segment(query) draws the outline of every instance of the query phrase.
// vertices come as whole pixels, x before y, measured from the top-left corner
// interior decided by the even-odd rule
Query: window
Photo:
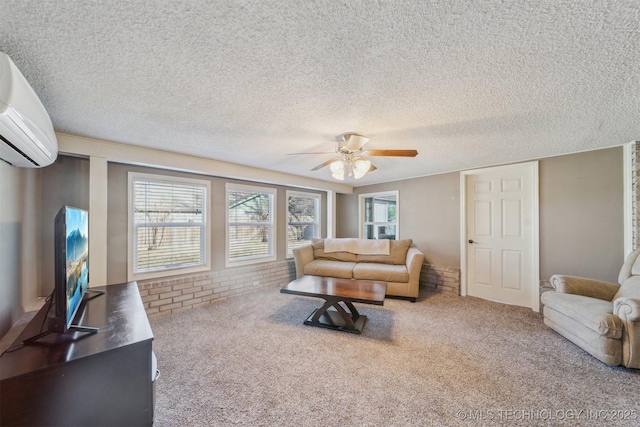
[[[287,235],[287,256],[293,256],[293,249],[309,244],[312,238],[320,238],[320,195],[318,194],[291,191],[287,191],[288,220]]]
[[[226,267],[275,260],[275,203],[276,193],[275,189],[234,184],[226,184],[227,212],[227,221]]]
[[[368,239],[387,239],[394,240],[399,238],[399,210],[398,206],[399,194],[397,190],[391,192],[368,194],[362,194],[359,199],[360,203],[360,237]]]
[[[210,185],[208,181],[129,172],[129,264],[128,273],[131,280],[157,277],[206,270],[210,268],[210,237],[207,217],[209,203]]]

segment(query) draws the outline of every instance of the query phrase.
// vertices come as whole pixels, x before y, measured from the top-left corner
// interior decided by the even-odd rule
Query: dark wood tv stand
[[[139,426],[152,424],[154,404],[154,372],[152,373],[152,346],[153,334],[135,282],[102,287],[107,293],[82,303],[75,320],[80,325],[100,328],[97,333],[74,332],[67,334],[50,334],[0,357],[0,425],[26,425]],[[45,304],[17,339],[12,347],[39,333],[49,304]]]

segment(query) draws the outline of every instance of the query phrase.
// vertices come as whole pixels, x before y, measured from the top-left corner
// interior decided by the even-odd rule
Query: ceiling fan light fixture
[[[353,173],[355,178],[358,179],[364,176],[369,170],[371,166],[371,162],[370,161],[363,158],[359,158],[354,161],[353,168]]]
[[[342,181],[347,177],[357,179],[361,178],[369,172],[378,169],[368,159],[368,157],[382,156],[385,157],[414,157],[418,154],[417,150],[409,149],[375,149],[371,150],[362,148],[369,140],[369,138],[353,133],[345,133],[336,137],[336,147],[334,153],[314,152],[291,153],[294,154],[334,154],[333,158],[325,161],[319,165],[311,169],[311,171],[316,171],[329,166],[333,178]]]
[[[345,163],[342,159],[337,159],[332,162],[331,162],[329,166],[332,173],[333,178],[341,181],[344,180],[345,170]]]
[[[340,173],[344,174],[345,161],[338,159],[330,163],[330,169],[333,175],[334,174],[340,174]]]

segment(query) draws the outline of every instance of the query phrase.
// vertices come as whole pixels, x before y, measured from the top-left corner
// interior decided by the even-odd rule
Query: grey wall
[[[564,273],[615,281],[623,259],[623,204],[622,147],[549,158],[540,160],[540,263],[541,279],[547,279],[552,273]],[[4,334],[36,297],[49,295],[53,288],[53,219],[62,205],[69,205],[89,209],[89,160],[60,156],[52,166],[37,170],[12,168],[0,162],[1,201],[0,222],[0,336]],[[354,195],[338,195],[336,203],[337,215],[336,233],[338,237],[354,237],[358,235],[358,194],[399,189],[401,206],[401,236],[413,238],[431,264],[449,266],[459,266],[459,173],[439,175],[358,188]],[[108,225],[108,284],[126,281],[127,223],[127,170],[183,176],[189,175],[147,168],[109,164]],[[207,177],[212,182],[213,200],[213,236],[214,270],[223,268],[225,220],[224,179]],[[278,212],[286,212],[285,187],[278,187]],[[278,259],[285,259],[284,232],[278,234]],[[277,230],[285,230],[286,218],[280,214]],[[322,236],[326,235],[326,215],[323,216]],[[326,196],[322,193],[322,205],[326,210]]]
[[[358,237],[358,206],[356,192],[354,195],[336,194],[336,204],[335,202],[336,216],[335,233],[337,238]],[[355,197],[356,203],[352,203]]]
[[[540,278],[545,281],[554,273],[572,274],[615,282],[623,260],[623,151],[621,147],[541,159],[539,163],[540,212]],[[342,195],[337,198],[338,226],[338,237],[356,237],[358,233],[358,194],[400,190],[400,237],[414,239],[416,246],[424,252],[427,261],[435,265],[460,267],[460,228],[459,173],[450,173],[357,188],[353,195]]]
[[[2,207],[0,213],[0,337],[4,336],[14,323],[18,320],[25,310],[38,296],[36,288],[39,280],[39,263],[37,258],[39,245],[38,209],[39,183],[37,170],[11,167],[0,161],[0,199]]]
[[[326,193],[282,186],[278,186],[177,172],[159,169],[120,164],[110,163],[108,170],[108,213],[107,284],[122,283],[127,280],[127,217],[128,171],[202,179],[211,181],[212,202],[211,200],[212,270],[217,271],[225,268],[226,204],[226,190],[225,186],[227,182],[261,186],[277,189],[276,224],[276,242],[277,260],[286,260],[287,201],[286,196],[287,189],[321,194],[322,212],[321,236],[326,236]]]
[[[23,224],[21,218],[23,199],[19,190],[22,186],[22,175],[19,169],[11,167],[3,162],[0,162],[0,174],[2,209],[0,209],[0,250],[0,336],[4,336],[13,324],[22,314],[21,305],[21,277],[20,273],[22,245],[21,235]]]
[[[337,200],[338,210],[339,237],[358,237],[358,200],[360,194],[397,190],[399,191],[400,227],[400,238],[412,238],[416,246],[425,254],[427,262],[435,265],[458,266],[460,261],[459,246],[459,173],[449,173],[439,175],[357,188],[353,195],[343,195]]]
[[[51,294],[55,286],[54,243],[54,218],[62,206],[71,206],[82,209],[89,210],[89,160],[60,155],[53,164],[40,170],[40,177],[42,189],[40,208],[40,258],[41,278],[38,284],[38,295],[43,296]]]
[[[624,258],[623,189],[623,148],[617,147],[609,149],[543,159],[540,163],[540,278],[545,279],[556,273],[569,274],[609,281],[617,284],[617,277]]]

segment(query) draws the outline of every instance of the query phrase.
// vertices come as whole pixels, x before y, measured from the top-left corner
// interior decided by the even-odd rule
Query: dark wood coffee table
[[[359,314],[353,302],[379,305],[383,305],[387,286],[386,282],[346,279],[306,275],[291,282],[281,289],[281,293],[323,298],[325,302],[323,306],[316,310],[304,321],[305,325],[315,326],[360,334],[368,317]],[[335,310],[329,310],[332,306]]]

